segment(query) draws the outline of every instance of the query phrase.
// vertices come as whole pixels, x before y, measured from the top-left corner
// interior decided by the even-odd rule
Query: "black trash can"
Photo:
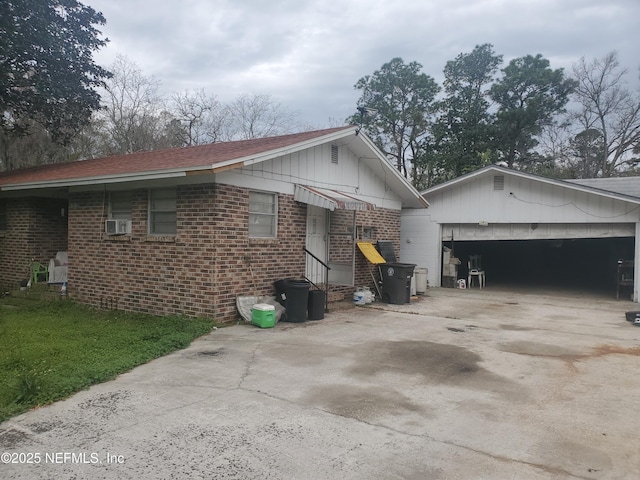
[[[380,265],[382,277],[382,300],[387,303],[394,304],[405,304],[410,302],[411,279],[413,275],[415,264],[396,263],[386,263]]]
[[[285,282],[284,287],[286,299],[285,311],[286,315],[286,321],[291,322],[303,322],[307,320],[307,312],[308,302],[310,283],[304,280],[287,279]]]
[[[290,278],[278,280],[274,282],[274,286],[276,291],[276,299],[282,306],[286,306],[286,297],[285,288],[286,282],[294,279]]]
[[[322,290],[310,290],[308,300],[308,320],[319,320],[324,319],[325,301],[325,292]]]

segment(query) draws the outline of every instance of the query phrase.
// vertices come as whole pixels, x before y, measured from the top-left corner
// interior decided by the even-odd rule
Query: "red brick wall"
[[[274,295],[273,281],[289,277],[302,278],[305,272],[305,256],[306,206],[293,201],[293,196],[278,195],[278,234],[276,239],[250,239],[248,235],[248,190],[233,186],[209,184],[179,187],[177,199],[177,236],[159,238],[147,235],[148,191],[144,189],[134,191],[132,210],[132,234],[125,236],[107,236],[103,234],[109,198],[102,193],[71,193],[68,205],[68,230],[66,216],[61,216],[61,209],[67,209],[67,200],[26,198],[7,200],[7,231],[0,235],[0,286],[15,287],[26,275],[31,258],[46,263],[61,249],[69,252],[69,295],[78,301],[100,307],[163,314],[182,314],[190,316],[211,316],[220,322],[237,319],[236,300],[237,295]],[[356,226],[374,226],[374,240],[392,240],[399,254],[400,228],[400,211],[377,209],[356,213]],[[369,264],[357,248],[355,286],[374,287]],[[331,261],[342,260],[350,261],[352,249],[351,236],[332,240]],[[353,211],[336,211],[331,214],[333,232],[346,232],[353,227]],[[330,286],[331,299],[351,298],[355,287]]]
[[[218,290],[217,298],[219,306],[218,315],[225,319],[236,316],[235,304],[237,295],[275,295],[274,281],[288,277],[303,278],[305,271],[305,255],[303,250],[306,236],[306,207],[293,201],[293,196],[278,195],[278,223],[276,239],[250,239],[248,233],[248,189],[218,184],[215,199],[217,210],[215,227],[219,234],[216,246],[216,275]]]
[[[373,227],[373,239],[362,239],[362,241],[368,241],[375,244],[379,240],[392,241],[398,261],[402,261],[399,257],[400,245],[400,210],[379,209],[356,212],[356,231],[359,236],[363,227]],[[355,287],[348,287],[330,286],[330,290],[333,294],[329,297],[335,300],[335,293],[342,294],[345,299],[351,299],[355,288],[362,286],[367,286],[375,292],[375,284],[371,274],[371,265],[356,246],[355,253]],[[332,237],[330,250],[336,250],[332,253],[330,252],[331,261],[351,259],[351,239],[347,237]],[[335,211],[331,213],[331,232],[344,232],[353,225],[353,211]],[[377,268],[373,268],[374,277],[378,282],[379,276]]]
[[[7,223],[7,228],[4,232],[0,232],[0,287],[9,289],[17,287],[22,280],[26,280],[29,275],[29,266],[32,261],[38,261],[48,266],[49,260],[54,257],[58,251],[63,251],[67,249],[67,201],[63,199],[28,198],[6,199]]]
[[[295,203],[291,196],[279,195],[278,239],[248,239],[248,189],[222,185],[179,186],[177,200],[177,236],[158,238],[147,235],[147,190],[134,192],[132,214],[132,234],[122,237],[110,237],[102,234],[106,210],[102,194],[72,194],[70,201],[69,276],[69,294],[78,301],[104,307],[161,314],[184,314],[190,316],[211,316],[220,322],[237,318],[236,299],[238,295],[274,295],[273,281],[281,278],[300,277],[304,274],[304,256],[306,208]]]

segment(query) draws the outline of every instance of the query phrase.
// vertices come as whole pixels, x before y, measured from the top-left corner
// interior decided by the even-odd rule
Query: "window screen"
[[[272,238],[276,236],[277,216],[277,195],[272,193],[258,192],[249,192],[249,236],[255,238]]]
[[[132,220],[131,210],[132,212],[132,196],[131,192],[112,192],[109,197],[110,201],[109,209],[109,218],[123,220]]]
[[[149,204],[149,233],[163,235],[175,235],[177,230],[176,223],[176,189],[160,189],[150,191]]]

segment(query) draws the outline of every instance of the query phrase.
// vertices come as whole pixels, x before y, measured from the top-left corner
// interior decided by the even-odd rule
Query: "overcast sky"
[[[505,64],[512,58],[539,53],[550,60],[552,68],[571,69],[571,65],[582,57],[594,59],[616,49],[622,64],[630,70],[629,80],[637,82],[640,63],[640,0],[292,0],[80,0],[104,14],[108,24],[100,29],[111,42],[94,57],[99,64],[108,67],[118,54],[125,55],[142,69],[143,73],[160,81],[162,90],[167,93],[203,88],[224,102],[246,93],[270,94],[277,101],[300,114],[300,120],[321,129],[341,121],[354,112],[359,93],[353,87],[359,78],[372,73],[394,57],[401,57],[407,63],[417,60],[440,85],[445,63],[483,43],[493,43],[495,52],[504,56]]]

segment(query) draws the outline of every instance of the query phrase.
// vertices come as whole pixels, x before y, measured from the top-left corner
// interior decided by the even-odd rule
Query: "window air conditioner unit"
[[[130,228],[131,224],[130,220],[115,219],[106,220],[105,231],[106,235],[122,235],[130,233]]]

